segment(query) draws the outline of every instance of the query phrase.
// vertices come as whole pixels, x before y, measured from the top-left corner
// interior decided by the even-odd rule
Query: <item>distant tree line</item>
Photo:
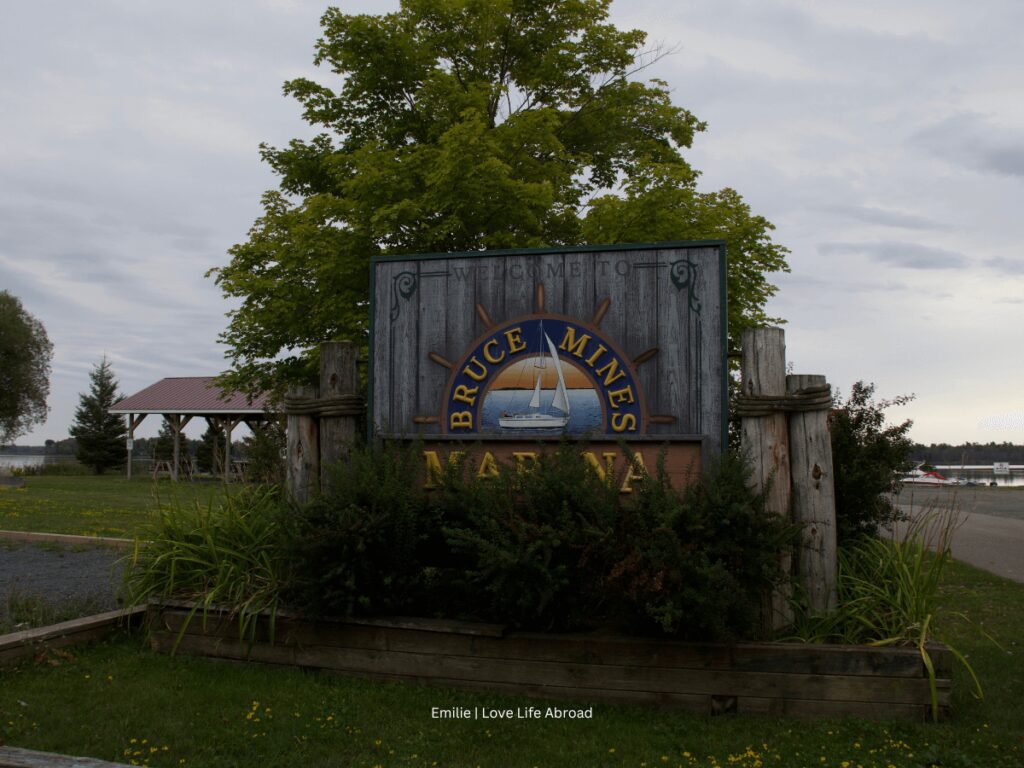
[[[959,445],[952,445],[945,443],[933,444],[926,446],[922,444],[914,444],[911,454],[912,461],[923,462],[934,465],[980,465],[998,462],[1007,462],[1013,464],[1024,464],[1024,446],[1006,442],[1001,443],[991,442],[984,444],[967,442]]]

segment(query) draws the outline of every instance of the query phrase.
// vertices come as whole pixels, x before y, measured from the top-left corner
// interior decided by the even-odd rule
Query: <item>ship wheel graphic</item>
[[[484,327],[484,334],[472,342],[462,360],[454,363],[435,350],[428,353],[428,360],[450,371],[440,414],[415,415],[414,424],[439,424],[444,432],[470,435],[479,434],[481,427],[525,437],[563,430],[575,433],[593,432],[600,422],[598,432],[625,437],[645,434],[647,425],[677,423],[676,415],[648,413],[636,370],[657,357],[660,348],[653,347],[630,359],[602,334],[600,326],[612,303],[608,297],[601,301],[589,322],[546,312],[544,283],[536,284],[533,313],[496,324],[483,304],[475,303],[476,312]],[[491,424],[483,424],[483,403],[493,385],[533,395],[528,406],[492,414]],[[581,410],[571,394],[586,380],[585,389],[596,390],[591,408]],[[526,385],[506,383],[514,371],[529,377]],[[546,409],[541,404],[542,387],[552,393]],[[590,413],[591,423],[581,417]]]

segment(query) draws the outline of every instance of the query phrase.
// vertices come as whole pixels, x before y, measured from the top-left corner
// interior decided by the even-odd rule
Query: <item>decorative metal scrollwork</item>
[[[696,284],[699,277],[699,267],[688,259],[670,263],[670,276],[673,283],[680,291],[687,290],[688,304],[690,310],[697,313],[701,312],[701,305],[696,293]]]

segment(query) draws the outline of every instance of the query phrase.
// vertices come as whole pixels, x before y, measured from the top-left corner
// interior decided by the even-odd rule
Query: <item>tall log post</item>
[[[808,597],[810,609],[824,613],[836,607],[837,556],[835,495],[831,443],[829,435],[827,409],[790,413],[789,424],[792,488],[792,508],[794,522],[802,525],[800,550],[798,554],[797,567],[800,581]],[[792,395],[806,388],[826,385],[826,377],[821,375],[790,375],[786,377],[787,392]]]
[[[329,398],[344,395],[355,395],[359,393],[359,385],[357,363],[358,349],[354,343],[346,341],[327,342],[320,344],[320,398]],[[332,473],[335,466],[347,456],[356,435],[356,418],[352,416],[321,416],[319,428],[321,489],[325,492],[330,490]]]
[[[786,413],[780,412],[764,416],[743,417],[741,428],[741,444],[753,467],[752,481],[757,491],[766,491],[766,507],[768,512],[780,515],[785,520],[791,520],[789,434]],[[741,382],[743,395],[784,396],[786,392],[786,367],[784,331],[779,328],[758,328],[744,330],[742,337]],[[777,630],[792,623],[793,617],[788,590],[777,590],[765,599],[762,609],[763,630]],[[787,574],[791,568],[791,557],[783,554],[780,565]]]
[[[318,420],[314,415],[304,415],[288,414],[287,419],[287,485],[291,498],[297,503],[301,504],[309,501],[319,488],[320,457],[319,453]],[[317,398],[317,388],[308,384],[289,387],[287,397],[297,399]]]

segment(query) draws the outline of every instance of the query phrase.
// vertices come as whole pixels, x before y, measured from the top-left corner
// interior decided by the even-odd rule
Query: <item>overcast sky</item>
[[[1014,0],[797,1],[683,0],[673,4],[619,0],[611,9],[617,26],[639,28],[677,52],[647,72],[669,82],[674,100],[710,124],[687,154],[708,190],[731,186],[777,226],[776,240],[790,248],[791,275],[781,275],[770,312],[786,318],[788,356],[798,373],[822,373],[843,390],[859,378],[876,382],[881,397],[915,393],[918,399],[891,415],[915,420],[912,436],[920,442],[1024,441],[1024,213],[1024,62],[1018,35],[1024,27],[1024,3]],[[91,367],[106,353],[127,395],[165,376],[214,374],[225,368],[224,349],[217,342],[228,305],[204,272],[226,262],[228,247],[244,239],[274,178],[258,158],[258,144],[311,135],[296,103],[280,94],[283,81],[302,74],[331,83],[311,62],[324,4],[304,0],[35,2],[5,4],[0,49],[0,281],[44,324],[55,346],[49,420],[18,443],[64,438]],[[397,1],[342,4],[345,12],[379,12],[397,8]],[[150,418],[138,434],[154,434],[159,422]]]

